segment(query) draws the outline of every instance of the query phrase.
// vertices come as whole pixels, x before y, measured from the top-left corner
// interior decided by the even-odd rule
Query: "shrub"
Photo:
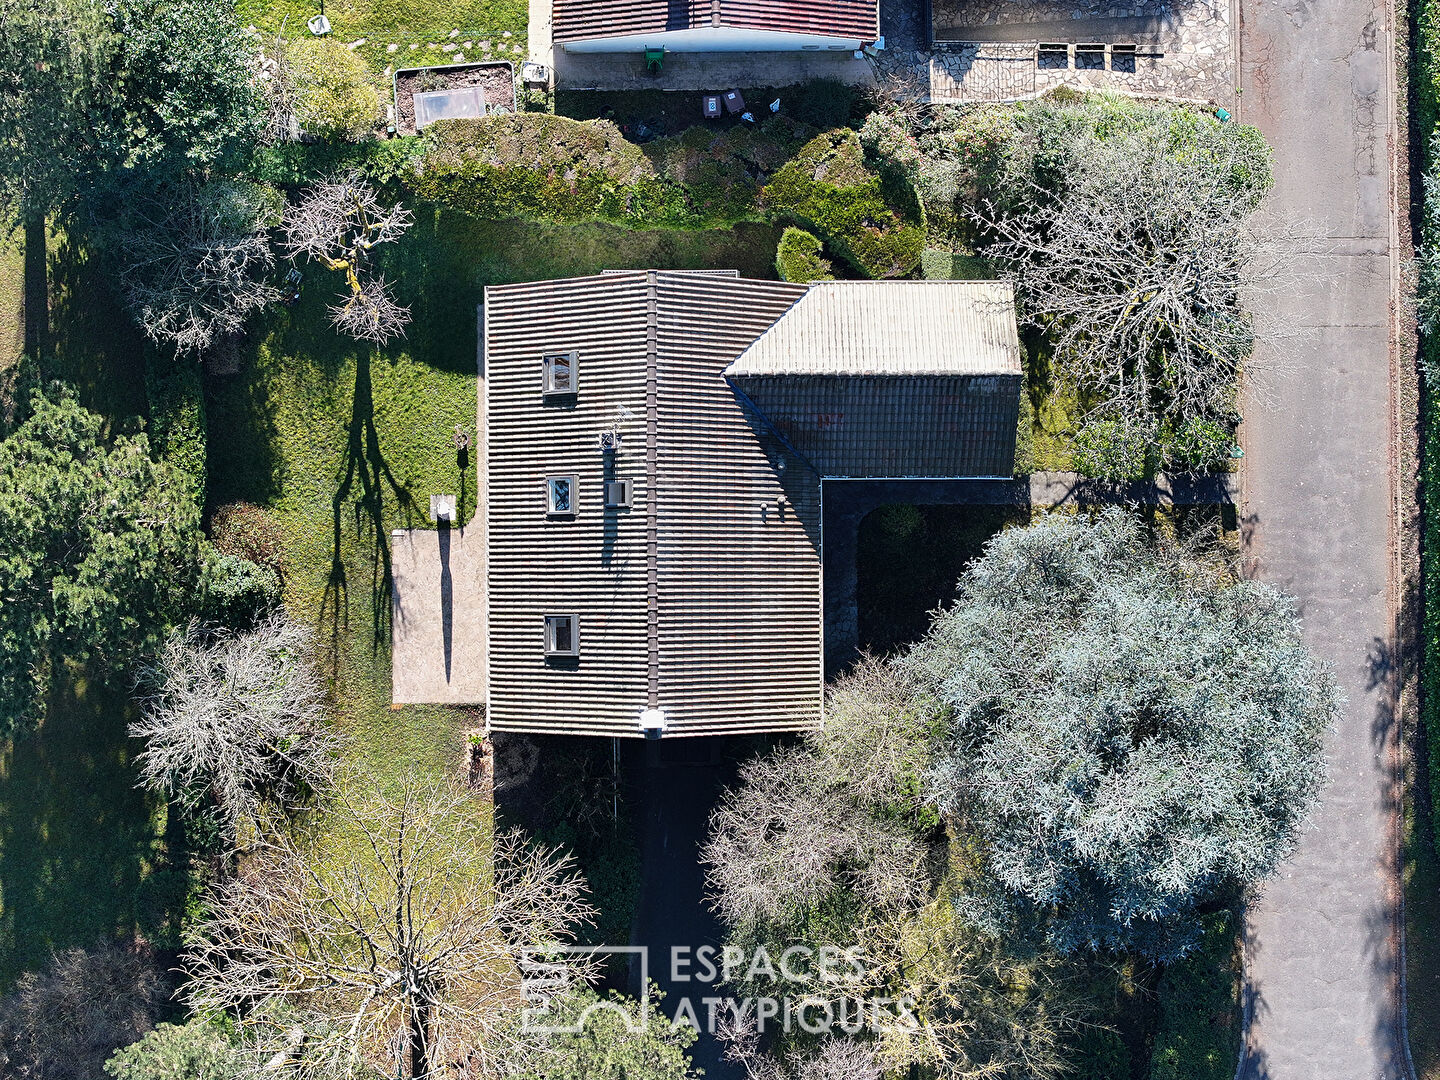
[[[789,282],[807,282],[832,279],[831,263],[822,256],[823,244],[814,235],[794,227],[786,227],[777,248],[776,267],[781,280]]]
[[[0,1004],[0,1074],[12,1080],[91,1080],[101,1074],[102,1064],[118,1048],[136,1042],[153,1024],[163,997],[162,981],[149,958],[132,948],[105,943],[91,950],[73,948],[55,954],[43,972],[22,974],[13,993]]]
[[[1159,1019],[1151,1062],[1150,1080],[1226,1080],[1233,1075],[1239,1042],[1238,974],[1235,955],[1236,935],[1230,912],[1222,911],[1206,917],[1199,947],[1189,956],[1167,966],[1158,989]]]
[[[297,40],[288,47],[287,59],[294,73],[297,119],[305,131],[322,138],[358,141],[372,135],[381,113],[380,98],[363,60],[357,53],[334,41],[322,38]]]
[[[1229,460],[1234,441],[1234,434],[1229,428],[1209,420],[1192,418],[1177,428],[1170,428],[1162,434],[1161,449],[1167,467],[1173,471],[1202,473],[1216,471]]]
[[[240,1056],[224,1028],[202,1020],[193,1020],[183,1025],[161,1023],[138,1041],[116,1052],[104,1065],[105,1072],[115,1080],[231,1080],[242,1073]]]
[[[194,363],[183,363],[152,355],[147,361],[145,374],[151,445],[156,454],[171,465],[186,484],[198,510],[203,503],[207,472],[206,425],[203,389],[198,368]]]
[[[201,582],[201,604],[199,614],[204,621],[238,629],[252,627],[257,619],[278,608],[282,594],[282,583],[275,570],[235,555],[221,553],[212,548],[208,551]]]
[[[384,184],[396,180],[413,180],[418,171],[424,150],[424,140],[417,136],[349,143],[312,143],[288,142],[261,150],[255,161],[256,176],[267,183],[288,188],[300,187],[323,178],[354,171],[371,183]]]
[[[689,1048],[698,1036],[694,1026],[670,1023],[659,1006],[664,997],[653,984],[649,989],[649,1008],[643,1011],[635,1000],[612,990],[604,999],[585,986],[556,997],[547,1007],[543,1020],[554,1032],[547,1037],[542,1057],[536,1064],[516,1071],[514,1080],[688,1080],[698,1074],[692,1070]]]
[[[860,141],[867,153],[873,156],[882,168],[892,168],[912,182],[919,176],[923,161],[920,149],[916,139],[904,121],[890,113],[876,112],[868,117],[859,132]]]
[[[773,211],[789,214],[810,226],[861,272],[871,278],[898,277],[910,272],[920,261],[925,239],[923,226],[905,221],[887,200],[880,177],[866,165],[857,135],[849,130],[828,132],[814,138],[774,174],[762,192],[762,204]],[[918,219],[918,205],[909,207],[912,219]]]
[[[1115,420],[1098,420],[1085,423],[1075,435],[1073,454],[1074,469],[1084,476],[1108,481],[1123,482],[1144,478],[1150,468],[1150,448],[1154,438],[1148,430],[1128,422]]]
[[[278,525],[259,507],[243,501],[220,506],[212,515],[210,532],[215,549],[222,554],[237,556],[270,569],[283,577],[284,569],[284,536]]]

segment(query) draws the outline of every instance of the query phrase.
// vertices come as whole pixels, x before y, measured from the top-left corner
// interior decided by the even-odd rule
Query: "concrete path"
[[[396,530],[392,537],[392,699],[394,703],[480,704],[485,701],[484,653],[485,643],[484,540],[482,520],[466,528]]]
[[[1240,1075],[1271,1080],[1370,1080],[1403,1076],[1397,1029],[1394,918],[1393,723],[1384,676],[1392,638],[1390,541],[1394,491],[1391,470],[1391,152],[1393,38],[1386,0],[1241,0],[1241,119],[1259,126],[1275,148],[1277,209],[1313,222],[1326,238],[1300,268],[1314,279],[1283,302],[1310,332],[1285,350],[1292,371],[1273,380],[1274,412],[1252,402],[1247,409],[1241,519],[1251,573],[1298,596],[1307,640],[1334,665],[1349,703],[1330,741],[1330,777],[1320,806],[1296,854],[1249,912],[1246,948],[1247,995],[1252,1007]]]

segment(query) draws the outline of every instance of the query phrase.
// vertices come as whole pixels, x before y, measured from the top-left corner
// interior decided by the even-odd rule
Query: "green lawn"
[[[364,38],[366,43],[356,49],[378,74],[385,68],[415,67],[454,62],[454,52],[462,52],[467,60],[494,59],[519,63],[525,59],[528,24],[528,0],[427,0],[421,4],[408,0],[333,0],[323,7],[335,40],[347,44]],[[308,34],[307,20],[321,10],[318,0],[237,0],[237,14],[242,25],[254,25],[267,36],[280,35],[293,39]],[[458,48],[448,53],[441,47],[454,43]],[[391,44],[399,46],[393,53],[386,48]]]
[[[8,400],[8,384],[23,347],[23,253],[22,231],[17,228],[8,234],[0,228],[0,416]]]

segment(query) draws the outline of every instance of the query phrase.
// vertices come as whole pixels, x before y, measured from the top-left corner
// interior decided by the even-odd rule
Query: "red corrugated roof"
[[[553,0],[552,14],[553,39],[559,43],[605,37],[625,36],[709,26],[717,24],[739,28],[810,34],[868,41],[878,38],[878,0]]]
[[[877,0],[722,0],[722,24],[736,27],[816,34],[869,41],[879,37]]]

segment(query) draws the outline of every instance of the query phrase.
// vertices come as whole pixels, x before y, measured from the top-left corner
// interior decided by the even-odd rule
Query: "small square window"
[[[632,505],[633,487],[633,479],[626,478],[608,480],[605,484],[605,503],[607,508],[628,508]]]
[[[548,397],[574,395],[576,393],[577,381],[578,354],[574,351],[566,353],[550,354],[543,356],[543,395]]]
[[[545,615],[545,651],[547,656],[556,657],[577,657],[579,653],[579,640],[578,615],[569,614],[565,615]]]
[[[573,516],[577,513],[578,497],[578,478],[574,474],[547,477],[546,482],[546,513],[551,516]]]

